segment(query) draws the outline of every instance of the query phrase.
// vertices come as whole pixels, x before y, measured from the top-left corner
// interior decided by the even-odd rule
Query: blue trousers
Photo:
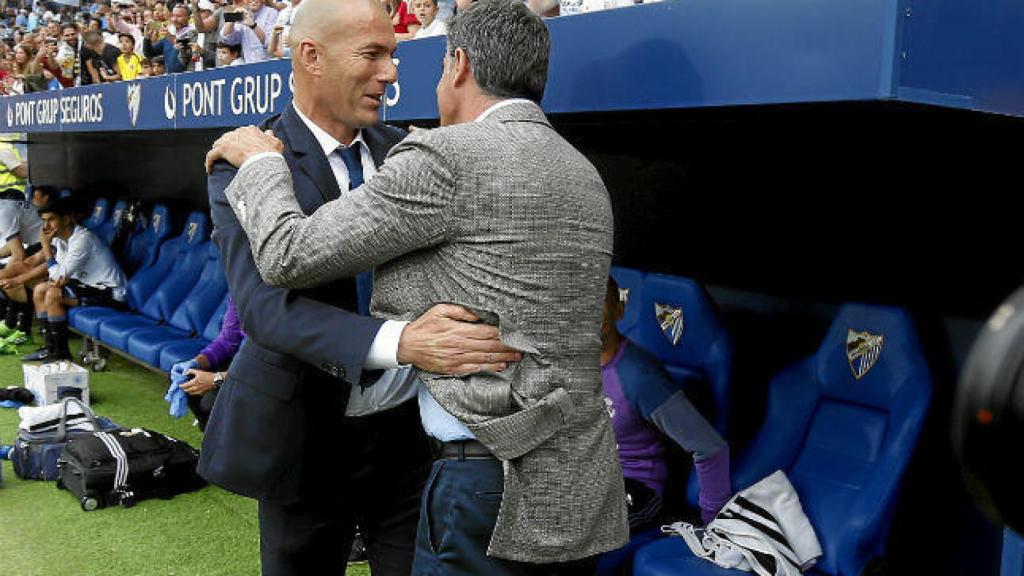
[[[434,463],[423,494],[412,574],[416,576],[574,576],[594,575],[596,566],[596,558],[561,564],[536,564],[508,561],[487,556],[486,551],[495,525],[503,491],[503,474],[500,462],[494,459],[442,459]]]

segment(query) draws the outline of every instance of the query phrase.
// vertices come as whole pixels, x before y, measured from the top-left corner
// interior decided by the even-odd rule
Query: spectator
[[[230,44],[241,44],[243,56],[246,63],[262,62],[271,59],[267,50],[271,37],[271,32],[277,20],[278,10],[265,5],[262,0],[246,0],[242,5],[236,4],[224,10],[230,13],[242,12],[244,18],[238,23],[226,20],[221,32],[221,41]]]
[[[731,495],[728,444],[689,401],[681,388],[673,382],[660,364],[651,356],[625,339],[618,331],[616,323],[622,317],[623,307],[616,282],[609,278],[605,302],[602,330],[602,377],[606,401],[612,421],[625,480],[631,533],[645,531],[661,523],[661,498],[667,478],[664,438],[667,437],[692,454],[700,487],[699,503],[703,522],[710,522]]]
[[[63,89],[59,81],[53,74],[49,69],[43,68],[43,74],[45,79],[47,83],[47,90],[50,91]]]
[[[391,16],[395,34],[397,40],[405,40],[412,39],[420,27],[420,23],[417,19],[415,15],[409,12],[408,3],[404,0],[387,0],[388,11]]]
[[[167,70],[164,57],[162,56],[157,56],[151,59],[152,67],[152,71],[151,76],[153,77],[162,76],[166,74]]]
[[[12,74],[12,66],[4,59],[0,59],[0,94],[5,95],[11,93],[12,87],[13,89],[14,78]]]
[[[241,56],[241,46],[237,44],[218,43],[217,48],[217,66],[221,67],[245,64],[245,60]]]
[[[415,34],[413,38],[422,38],[441,35],[446,35],[447,32],[445,23],[437,18],[439,8],[436,0],[413,0],[413,7],[414,13],[421,25]]]
[[[278,17],[273,30],[271,39],[268,50],[273,58],[284,58],[290,56],[290,49],[288,40],[291,27],[296,11],[301,3],[301,0],[294,0],[289,3],[279,12]]]
[[[40,62],[44,68],[49,69],[58,80],[63,88],[75,87],[80,81],[81,67],[80,53],[81,47],[77,27],[70,22],[60,28],[60,42],[54,37],[48,40],[46,50],[40,57]]]
[[[120,37],[121,53],[118,57],[116,62],[117,66],[117,71],[122,80],[134,80],[142,73],[142,58],[135,51],[135,39],[133,35],[129,33],[122,33]]]
[[[41,247],[47,262],[53,262],[49,269],[49,281],[40,283],[32,290],[37,319],[48,324],[46,349],[24,357],[23,361],[68,360],[72,358],[68,347],[67,308],[82,306],[101,306],[124,310],[126,278],[109,248],[90,231],[74,222],[72,215],[75,209],[72,201],[57,198],[38,210],[43,221]]]
[[[167,23],[170,15],[165,2],[155,2],[152,9],[153,19],[161,25],[161,26]]]
[[[187,402],[198,422],[200,429],[204,431],[221,384],[227,376],[226,370],[237,352],[245,336],[234,304],[230,297],[219,335],[193,359],[176,363],[172,366],[170,374],[172,384],[167,397],[169,401],[173,396],[173,388],[178,387],[187,394]],[[172,412],[175,407],[172,401]]]
[[[161,55],[167,72],[174,73],[185,71],[192,50],[182,51],[187,53],[180,53],[179,49],[190,45],[194,33],[188,25],[190,15],[189,10],[186,6],[179,4],[173,8],[171,22],[165,26],[161,24],[150,27],[144,39],[144,54],[151,58]]]
[[[43,75],[43,70],[31,49],[27,46],[23,44],[15,47],[14,52],[14,65],[13,74],[16,82],[21,83],[21,89],[19,93],[27,93],[43,91],[47,90],[47,82]]]
[[[153,68],[153,64],[151,60],[147,58],[143,58],[141,61],[141,71],[138,77],[141,78],[148,78],[154,75]]]
[[[118,59],[121,55],[121,50],[104,42],[102,35],[99,31],[89,30],[83,36],[83,45],[82,58],[89,76],[91,84],[117,81],[121,79],[120,75],[117,71],[118,67]]]
[[[216,64],[216,53],[219,36],[219,31],[223,25],[223,9],[215,4],[210,0],[192,0],[192,9],[194,16],[194,28],[197,33],[197,42],[200,50],[193,49],[195,53],[202,54],[203,68],[214,68]]]
[[[112,28],[119,34],[130,34],[133,38],[134,51],[139,55],[143,57],[143,45],[144,43],[142,30],[136,23],[135,15],[130,10],[124,10],[123,6],[130,6],[129,4],[119,3],[115,3],[112,9],[110,20]]]

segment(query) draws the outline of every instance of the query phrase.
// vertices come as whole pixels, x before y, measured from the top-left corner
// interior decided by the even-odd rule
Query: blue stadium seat
[[[167,325],[142,328],[131,333],[127,340],[126,351],[136,358],[152,366],[159,366],[161,349],[170,343],[195,337],[204,331],[212,316],[227,294],[227,286],[220,263],[220,254],[216,244],[207,241],[206,263],[193,288],[177,308]]]
[[[100,322],[98,338],[103,344],[126,351],[128,336],[138,328],[157,326],[170,320],[179,305],[194,286],[206,263],[208,252],[209,217],[201,212],[193,212],[189,216],[182,234],[161,244],[159,257],[153,265],[140,270],[132,280],[128,289],[130,302],[139,297],[132,290],[141,286],[136,280],[141,274],[159,284],[138,310],[138,314],[121,313]]]
[[[673,379],[689,393],[695,387],[702,387],[710,392],[715,414],[709,420],[722,433],[727,432],[730,407],[732,363],[732,342],[720,319],[711,298],[697,283],[690,279],[651,273],[644,276],[639,295],[635,300],[638,311],[635,325],[625,336],[649,352],[662,362]],[[665,320],[665,330],[658,314],[667,317],[675,316],[676,320]]]
[[[84,227],[95,233],[108,221],[110,214],[110,207],[107,198],[98,198],[95,202],[89,217],[81,223]]]
[[[611,275],[618,285],[620,290],[620,296],[625,303],[624,317],[617,323],[620,333],[629,334],[635,326],[640,316],[640,293],[645,274],[644,272],[634,269],[616,266],[611,269]]]
[[[812,356],[781,372],[771,383],[765,423],[751,445],[733,469],[734,488],[743,489],[778,469],[787,472],[825,552],[813,573],[852,576],[860,574],[870,560],[883,554],[900,482],[922,428],[931,396],[932,380],[910,315],[904,309],[848,303],[841,308],[819,350]],[[725,573],[708,563],[694,558],[679,538],[672,538],[649,545],[636,554],[634,575],[655,576]]]
[[[120,220],[122,215],[127,208],[127,202],[121,200],[116,202],[113,208],[110,212],[110,216],[100,225],[96,231],[100,238],[109,246],[113,240],[117,230],[117,225]]]
[[[153,208],[149,218],[137,220],[135,229],[124,246],[124,252],[117,255],[125,273],[131,276],[136,271],[149,265],[155,261],[162,243],[170,236],[172,225],[169,209],[165,205],[157,204]]]
[[[137,240],[136,245],[142,254],[141,247],[148,247],[148,251],[139,259],[153,262],[164,240],[169,235],[169,228],[167,224],[167,208],[161,205],[155,206],[151,225],[139,226],[133,235],[133,239],[137,236],[146,238]],[[154,261],[153,265],[140,269],[131,276],[126,288],[128,305],[133,309],[139,310],[164,278],[168,271],[158,269]],[[82,307],[69,310],[69,322],[72,327],[88,336],[98,337],[100,326],[103,322],[112,318],[123,316],[123,312],[104,307]],[[120,217],[117,212],[127,209],[124,202],[118,201],[111,219],[115,223]],[[110,233],[111,239],[116,231],[116,223]],[[123,258],[117,260],[124,266]]]
[[[160,352],[159,368],[164,371],[169,371],[172,365],[183,360],[191,359],[204,349],[210,342],[218,337],[227,308],[228,298],[226,295],[211,317],[202,334],[197,338],[172,342],[165,345]]]

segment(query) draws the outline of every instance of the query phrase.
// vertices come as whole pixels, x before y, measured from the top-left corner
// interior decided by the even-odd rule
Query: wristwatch
[[[213,379],[213,383],[215,387],[219,387],[223,383],[225,379],[225,372],[216,372]]]

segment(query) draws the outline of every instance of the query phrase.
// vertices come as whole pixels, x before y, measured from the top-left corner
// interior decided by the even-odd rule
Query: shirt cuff
[[[400,338],[404,329],[410,322],[387,320],[379,329],[371,345],[364,363],[364,370],[375,370],[392,369],[401,367],[397,360],[397,355]]]
[[[282,154],[275,152],[263,152],[252,156],[243,162],[243,164],[239,167],[239,171],[243,170],[248,165],[263,158],[274,157],[278,157],[283,158]]]

